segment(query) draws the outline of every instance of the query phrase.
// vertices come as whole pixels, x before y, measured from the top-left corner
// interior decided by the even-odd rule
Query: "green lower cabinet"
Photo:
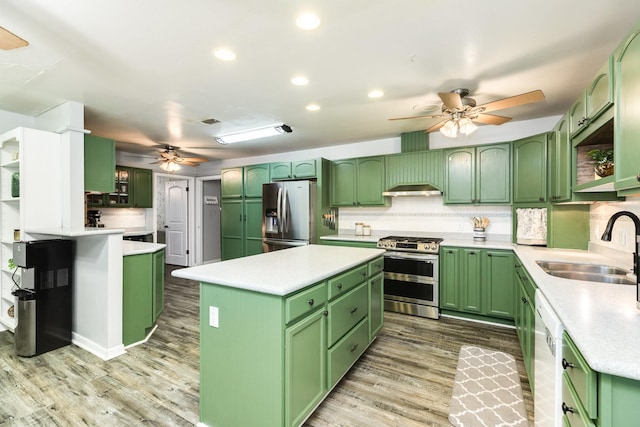
[[[369,340],[371,341],[376,336],[383,326],[384,312],[384,304],[383,273],[380,273],[370,279],[369,280]]]
[[[164,306],[164,249],[153,253],[123,256],[123,298],[122,302],[123,318],[123,344],[127,346],[144,340],[150,329],[154,325]]]
[[[326,341],[326,317],[321,309],[285,330],[285,376],[286,380],[285,397],[285,410],[287,421],[286,426],[298,426],[308,415],[325,395],[327,390],[326,375],[327,364]]]
[[[563,357],[567,363],[563,373],[562,396],[563,404],[571,410],[565,412],[563,418],[565,425],[574,426],[623,427],[633,427],[638,426],[640,418],[640,381],[597,372],[592,370],[567,332],[563,336]]]
[[[513,255],[512,251],[448,247],[442,247],[440,253],[440,275],[439,279],[440,291],[439,297],[441,310],[453,311],[474,317],[488,317],[508,322],[514,319],[514,294],[515,290],[513,268]]]
[[[360,242],[356,241],[334,240],[329,240],[323,239],[319,242],[324,245],[339,246],[351,247],[374,248],[378,247],[376,242]]]
[[[200,283],[200,420],[203,425],[223,427],[249,426],[272,427],[299,427],[367,348],[375,336],[370,336],[370,328],[377,332],[382,326],[382,257],[350,269],[289,295],[283,297],[208,283]],[[336,292],[330,294],[329,286],[335,286]],[[337,292],[347,286],[347,292]],[[357,278],[358,284],[350,285]],[[216,316],[217,323],[210,320]]]
[[[523,356],[524,363],[532,392],[535,388],[534,379],[535,333],[535,284],[531,279],[518,259],[516,258],[514,263],[515,273],[515,306],[514,321]]]

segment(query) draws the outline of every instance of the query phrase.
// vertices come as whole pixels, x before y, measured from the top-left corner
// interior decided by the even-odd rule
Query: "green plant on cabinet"
[[[446,204],[496,204],[511,203],[511,164],[510,143],[500,144],[452,149],[445,151],[446,162],[445,167],[445,187],[444,200]]]
[[[340,160],[332,162],[331,169],[331,206],[383,206],[389,203],[382,194],[385,189],[385,159],[383,155],[363,158]]]

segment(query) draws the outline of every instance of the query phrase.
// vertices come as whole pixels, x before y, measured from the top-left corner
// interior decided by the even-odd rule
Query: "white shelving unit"
[[[8,313],[14,304],[14,298],[11,293],[15,286],[12,276],[15,272],[9,268],[8,260],[13,257],[13,242],[19,240],[33,240],[24,230],[30,227],[60,227],[62,215],[61,204],[61,176],[62,168],[60,134],[25,128],[17,128],[0,136],[0,311],[0,330],[5,329],[14,330],[17,320]],[[12,181],[15,174],[19,174],[19,196],[12,194]],[[20,269],[15,274],[18,281],[20,277]]]

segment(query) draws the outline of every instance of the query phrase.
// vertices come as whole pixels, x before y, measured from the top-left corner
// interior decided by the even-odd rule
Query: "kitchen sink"
[[[570,279],[604,283],[632,285],[635,285],[635,281],[627,276],[628,270],[621,268],[612,266],[592,264],[556,262],[544,261],[536,261],[539,266],[548,274],[558,277]]]

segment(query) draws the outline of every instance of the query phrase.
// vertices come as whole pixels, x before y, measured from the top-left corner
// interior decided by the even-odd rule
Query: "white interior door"
[[[178,181],[169,181],[165,184],[166,198],[166,215],[165,224],[166,237],[165,263],[174,265],[188,266],[188,180],[180,180]]]

